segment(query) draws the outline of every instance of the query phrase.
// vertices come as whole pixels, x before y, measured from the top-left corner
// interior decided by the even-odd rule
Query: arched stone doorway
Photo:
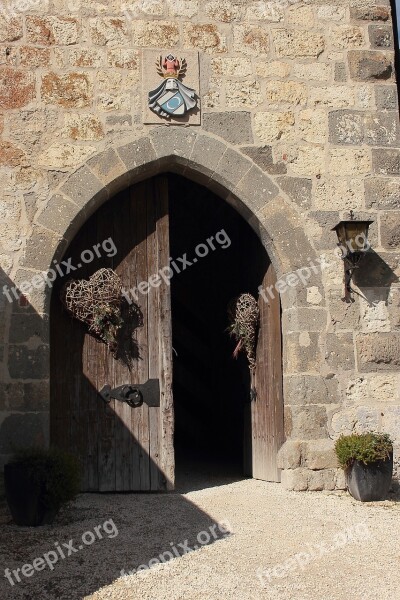
[[[205,186],[224,199],[240,213],[258,235],[271,260],[278,280],[312,262],[317,263],[317,254],[306,233],[306,225],[298,207],[252,160],[223,140],[198,129],[159,127],[149,130],[149,136],[125,141],[105,150],[64,180],[59,182],[46,208],[37,219],[37,223],[27,249],[35,247],[35,252],[27,251],[21,268],[33,271],[42,271],[51,267],[54,260],[60,260],[83,223],[109,198],[130,185],[166,171],[178,173]],[[309,367],[315,356],[315,343],[325,331],[326,311],[324,305],[318,308],[318,319],[309,322],[310,309],[306,301],[305,286],[298,286],[281,295],[282,315],[284,396],[287,428],[286,435],[290,457],[293,451],[300,456],[297,440],[306,439],[316,444],[319,438],[326,438],[327,430],[322,421],[322,409],[307,406],[307,400],[293,399],[293,391],[304,377],[309,378],[313,388],[324,390],[323,375],[318,373],[318,359],[310,375]],[[32,306],[40,313],[49,314],[51,291],[47,288],[31,295]],[[320,273],[312,274],[312,285],[324,293]],[[294,458],[286,468],[293,469],[298,458]],[[18,284],[19,272],[14,281]]]
[[[87,280],[101,268],[113,268],[119,275],[124,286],[123,325],[118,337],[118,350],[113,354],[105,344],[88,333],[86,327],[68,315],[61,304],[60,293],[65,282],[61,277],[54,284],[50,314],[51,332],[51,443],[80,456],[83,474],[83,491],[156,491],[174,488],[176,456],[183,456],[190,471],[207,462],[211,473],[219,466],[225,472],[235,466],[237,475],[246,475],[270,481],[280,481],[277,453],[283,441],[283,418],[280,302],[277,294],[266,301],[259,296],[260,324],[256,351],[257,365],[253,383],[245,359],[235,365],[231,357],[234,346],[227,335],[227,309],[229,302],[243,292],[250,292],[257,297],[259,286],[267,287],[276,283],[275,271],[259,239],[235,209],[203,187],[178,176],[159,175],[127,188],[103,204],[80,229],[65,254],[76,278]],[[100,394],[104,386],[143,385],[150,379],[158,382],[160,390],[154,397],[143,393],[143,404],[134,407],[113,398],[107,405]]]

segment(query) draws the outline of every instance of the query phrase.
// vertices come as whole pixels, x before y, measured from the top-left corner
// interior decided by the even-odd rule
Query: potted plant
[[[382,500],[386,497],[391,485],[393,468],[393,444],[388,434],[381,434],[370,432],[363,434],[354,434],[347,436],[342,435],[336,442],[335,447],[336,454],[341,467],[345,470],[347,486],[349,491],[354,498],[363,502]]]
[[[78,460],[73,456],[55,448],[47,449],[34,447],[19,451],[11,462],[4,467],[4,480],[6,499],[13,518],[17,525],[36,526],[52,523],[62,505],[76,497],[80,488],[80,472]]]

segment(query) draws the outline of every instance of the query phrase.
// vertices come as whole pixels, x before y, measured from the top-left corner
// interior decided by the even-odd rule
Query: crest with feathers
[[[171,77],[171,73],[167,75],[163,67],[163,58],[161,54],[159,58],[156,62],[156,66],[157,72],[161,77],[166,78]],[[185,58],[180,58],[179,61],[180,66],[178,72],[177,70],[176,76],[177,78],[182,77],[186,74],[187,68],[187,62]]]

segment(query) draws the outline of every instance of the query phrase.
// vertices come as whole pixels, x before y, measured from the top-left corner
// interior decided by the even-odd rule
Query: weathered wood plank
[[[174,417],[172,383],[173,378],[172,365],[172,333],[171,300],[170,286],[164,282],[159,289],[160,306],[159,311],[159,328],[160,386],[161,395],[160,406],[161,432],[160,452],[162,459],[162,485],[169,490],[174,489],[175,472],[174,445],[173,441],[174,431]],[[169,215],[168,182],[164,177],[160,182],[157,219],[158,263],[161,267],[169,265]]]
[[[282,388],[281,339],[280,299],[277,295],[267,303],[260,296],[259,300],[260,316],[260,325],[257,346],[256,386],[257,394],[257,400],[251,404],[252,420],[252,474],[254,478],[270,481],[280,481],[280,473],[276,461],[277,452],[283,441],[283,411]],[[276,283],[276,278],[273,266],[269,265],[262,284],[265,290]]]

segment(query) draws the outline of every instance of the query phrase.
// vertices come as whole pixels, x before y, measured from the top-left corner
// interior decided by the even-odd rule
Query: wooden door
[[[163,279],[159,285],[142,286],[143,292],[137,292],[136,310],[129,309],[127,302],[124,308],[126,317],[118,359],[114,357],[106,345],[89,334],[85,325],[70,317],[63,308],[60,299],[60,286],[69,278],[63,278],[53,290],[51,314],[51,443],[79,455],[82,465],[83,478],[82,491],[142,491],[172,489],[174,479],[172,390],[170,292],[169,286]],[[83,265],[72,274],[75,279],[86,279],[102,267],[113,268],[120,276],[125,289],[136,288],[142,282],[147,282],[169,263],[168,191],[166,178],[159,177],[138,184],[114,197],[86,222],[65,254],[73,265]],[[107,405],[98,393],[104,386],[109,384],[112,388],[125,384],[143,384],[149,379],[160,379],[160,407],[150,407],[144,402],[140,407],[132,408],[125,402],[113,400]],[[92,249],[98,245],[100,255],[89,264],[82,264],[82,251]],[[103,251],[102,243],[110,238],[115,243],[116,253]]]
[[[284,440],[284,427],[282,381],[282,351],[280,301],[278,293],[275,288],[276,278],[273,266],[269,263],[262,285],[264,290],[272,289],[275,298],[270,298],[267,293],[268,303],[259,295],[260,323],[257,347],[256,384],[256,399],[250,404],[251,420],[251,454],[252,476],[257,479],[275,482],[281,482],[280,471],[277,467],[277,453]]]

